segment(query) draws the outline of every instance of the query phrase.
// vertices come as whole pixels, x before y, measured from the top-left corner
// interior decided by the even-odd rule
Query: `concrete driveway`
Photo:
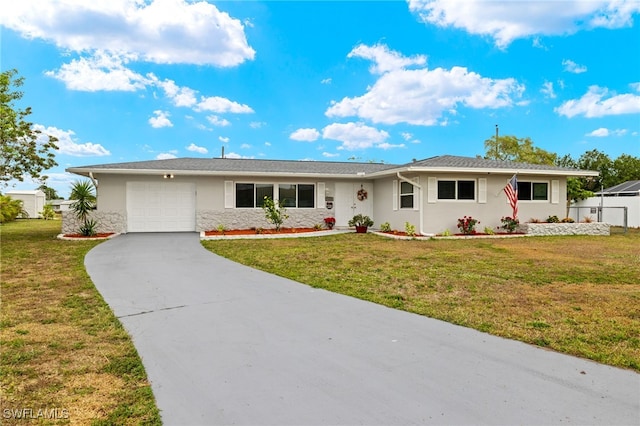
[[[127,234],[98,245],[85,258],[90,277],[130,334],[145,366],[165,425],[243,424],[248,425],[353,425],[474,424],[640,424],[640,375],[542,349],[310,287],[230,262],[207,251],[200,245],[198,234]]]

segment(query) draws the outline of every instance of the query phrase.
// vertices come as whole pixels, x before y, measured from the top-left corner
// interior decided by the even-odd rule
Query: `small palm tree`
[[[95,193],[95,188],[92,182],[85,180],[81,181],[75,181],[72,186],[70,197],[74,202],[70,205],[70,209],[74,212],[77,218],[83,222],[80,228],[80,234],[87,236],[95,235],[95,229],[97,224],[94,220],[90,220],[88,217],[91,211],[95,208],[97,199]]]

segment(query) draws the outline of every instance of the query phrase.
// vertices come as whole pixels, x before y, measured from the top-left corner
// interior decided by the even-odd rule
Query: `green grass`
[[[608,364],[640,371],[640,231],[631,229],[629,233],[602,237],[580,236],[469,240],[395,240],[370,234],[347,234],[325,237],[299,239],[204,241],[203,245],[210,250],[235,261],[313,286],[473,328],[496,335],[518,340]]]
[[[5,224],[0,227],[2,250],[2,309],[0,313],[0,381],[2,388],[0,411],[30,409],[67,410],[68,418],[23,420],[2,418],[2,424],[130,424],[160,425],[161,421],[142,363],[128,335],[95,288],[84,268],[84,255],[99,242],[93,241],[62,241],[54,238],[60,231],[60,221],[22,220]]]

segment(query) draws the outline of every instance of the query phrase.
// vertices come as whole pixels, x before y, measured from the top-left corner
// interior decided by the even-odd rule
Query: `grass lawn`
[[[320,288],[473,328],[496,335],[518,340],[608,364],[640,371],[640,231],[632,228],[629,233],[602,237],[581,236],[498,239],[432,240],[399,241],[369,234],[345,234],[318,238],[262,240],[203,241],[203,245],[211,251],[241,263]]]
[[[0,381],[2,388],[0,411],[3,424],[93,424],[100,425],[123,424],[160,424],[160,418],[146,374],[138,355],[129,337],[95,288],[84,269],[84,255],[99,242],[93,241],[62,241],[54,239],[61,227],[61,221],[23,220],[0,225],[2,303],[0,317]],[[21,415],[28,419],[16,419]]]

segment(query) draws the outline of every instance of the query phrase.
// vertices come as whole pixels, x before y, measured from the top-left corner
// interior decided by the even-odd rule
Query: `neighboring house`
[[[626,206],[627,216],[627,227],[640,227],[640,180],[632,180],[603,190],[595,193],[593,197],[575,202],[571,211],[571,217],[579,221],[583,220],[587,217],[617,226],[624,226],[624,209]]]
[[[58,199],[54,200],[50,200],[48,203],[53,207],[54,212],[59,213],[67,211],[71,210],[70,209],[70,205],[75,201],[71,200]]]
[[[29,218],[40,218],[46,201],[46,196],[44,192],[40,190],[16,190],[5,193],[15,200],[21,200],[23,204],[23,209],[27,214]]]
[[[406,222],[413,224],[420,233],[427,235],[449,230],[455,232],[458,218],[469,215],[482,221],[479,229],[499,226],[501,217],[511,215],[511,210],[503,190],[509,179],[517,172],[520,188],[519,217],[526,221],[530,218],[544,219],[550,215],[564,217],[566,206],[566,179],[570,176],[597,176],[599,172],[447,155],[399,165],[373,163],[187,158],[108,164],[68,168],[67,171],[91,178],[97,186],[98,205],[94,216],[101,225],[100,232],[169,232],[210,230],[222,225],[229,229],[268,227],[261,204],[265,196],[285,201],[289,217],[284,226],[299,227],[323,223],[323,217],[335,216],[337,227],[346,227],[352,216],[359,213],[369,215],[377,226],[388,221],[393,229],[403,230]],[[63,231],[70,231],[75,226],[72,215],[66,214]]]

